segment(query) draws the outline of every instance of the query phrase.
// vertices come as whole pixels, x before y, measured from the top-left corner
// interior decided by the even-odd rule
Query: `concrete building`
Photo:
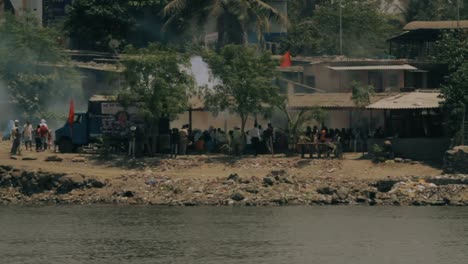
[[[42,25],[43,17],[43,1],[41,0],[5,0],[4,7],[4,9],[11,11],[16,15],[20,16],[24,14],[29,12],[33,14],[38,20]]]
[[[355,81],[365,85],[372,85],[376,92],[399,92],[401,88],[405,88],[405,73],[409,71],[414,71],[418,69],[408,64],[406,60],[384,60],[362,59],[349,59],[338,57],[336,58],[294,58],[294,66],[286,68],[278,68],[282,75],[284,81],[288,82],[288,93],[311,93],[318,92],[341,93],[347,93],[351,92],[351,83]]]

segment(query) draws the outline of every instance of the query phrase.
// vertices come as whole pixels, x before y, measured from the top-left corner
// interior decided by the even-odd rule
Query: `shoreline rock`
[[[0,204],[118,204],[131,205],[135,204],[181,206],[281,206],[312,205],[357,205],[380,206],[468,206],[468,175],[456,174],[441,175],[436,177],[417,177],[397,179],[387,179],[374,181],[324,178],[300,178],[290,174],[285,170],[275,170],[262,177],[243,177],[237,174],[211,179],[178,179],[161,176],[141,174],[123,175],[110,181],[78,174],[51,173],[42,171],[29,171],[19,170],[9,166],[0,166]],[[129,184],[130,181],[138,184]]]

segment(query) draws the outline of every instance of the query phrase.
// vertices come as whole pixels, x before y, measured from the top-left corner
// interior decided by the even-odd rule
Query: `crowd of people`
[[[249,129],[247,128],[245,134],[242,135],[240,128],[236,126],[232,130],[226,131],[220,128],[211,127],[206,130],[195,129],[191,130],[187,124],[183,125],[181,129],[173,128],[170,133],[170,149],[171,157],[175,158],[178,155],[186,155],[188,152],[193,153],[229,153],[238,156],[245,154],[251,154],[255,156],[259,154],[271,154],[288,151],[288,139],[286,135],[280,131],[277,131],[270,122],[265,128],[256,123]],[[367,139],[370,137],[383,137],[383,129],[379,127],[372,134],[360,129],[342,128],[340,129],[328,128],[324,126],[320,128],[308,126],[302,134],[298,143],[327,143],[339,144],[343,152],[367,152]],[[303,154],[308,151],[308,144],[301,144],[299,151]]]
[[[255,156],[262,153],[274,153],[277,133],[270,123],[264,130],[261,125],[255,124],[253,128],[249,129],[243,136],[240,128],[236,125],[232,130],[226,131],[220,128],[211,127],[206,130],[195,129],[191,130],[188,125],[183,125],[181,129],[173,128],[170,134],[170,156],[174,158],[178,155],[185,155],[189,152],[200,153],[230,153],[237,156],[244,154],[254,154]]]
[[[367,152],[367,142],[368,138],[384,138],[384,132],[382,127],[377,127],[374,132],[369,133],[366,131],[358,128],[354,129],[350,128],[345,129],[345,128],[338,129],[328,128],[324,126],[320,129],[316,126],[312,127],[308,126],[307,127],[301,138],[301,151],[302,157],[308,150],[311,154],[315,151],[319,152],[320,157],[320,151],[318,147],[313,145],[319,143],[325,143],[321,145],[327,145],[329,142],[339,146],[343,152]]]
[[[8,139],[12,141],[12,145],[10,153],[12,155],[16,155],[21,153],[21,147],[23,143],[26,151],[34,151],[39,152],[44,151],[51,148],[53,141],[53,133],[49,128],[45,120],[42,118],[40,122],[35,128],[29,120],[21,127],[19,120],[12,121],[11,127],[10,134]],[[34,141],[34,149],[33,146],[33,139]]]

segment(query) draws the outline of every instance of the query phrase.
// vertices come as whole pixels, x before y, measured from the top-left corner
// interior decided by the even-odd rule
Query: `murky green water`
[[[23,264],[56,263],[64,264],[85,263],[204,263],[263,263],[267,264],[302,263],[357,263],[362,264],[413,263],[468,263],[468,208],[364,207],[302,207],[260,208],[200,207],[190,208],[168,207],[65,206],[61,207],[0,207],[0,264],[19,263]]]

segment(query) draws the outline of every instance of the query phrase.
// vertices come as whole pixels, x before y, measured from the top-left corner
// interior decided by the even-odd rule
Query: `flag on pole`
[[[281,62],[280,67],[282,68],[286,68],[291,66],[292,65],[290,52],[288,50],[283,56],[281,60]]]
[[[74,104],[73,99],[71,99],[70,104],[68,119],[68,122],[71,127],[73,126],[74,120]]]

